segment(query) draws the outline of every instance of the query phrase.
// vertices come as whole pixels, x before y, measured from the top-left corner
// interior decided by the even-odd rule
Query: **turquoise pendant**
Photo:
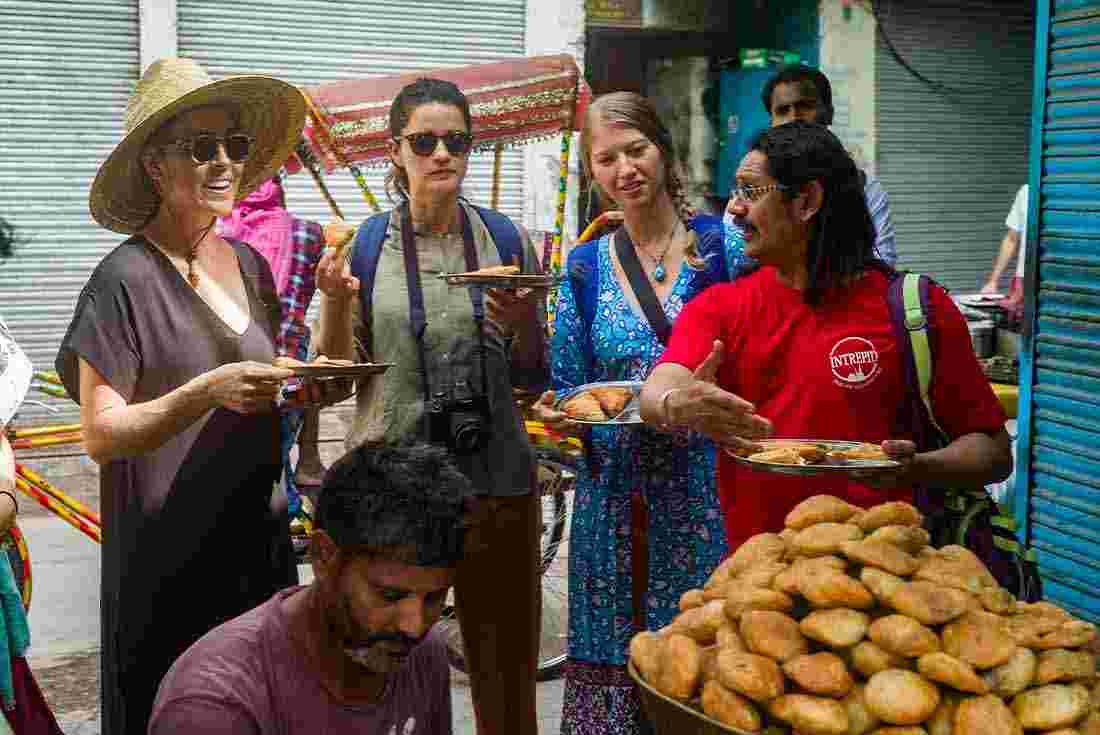
[[[653,277],[659,284],[665,280],[666,274],[662,264],[658,263],[655,268],[653,272]]]

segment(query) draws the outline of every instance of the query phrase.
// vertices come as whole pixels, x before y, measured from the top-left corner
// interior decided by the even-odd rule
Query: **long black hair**
[[[810,240],[806,255],[809,284],[804,297],[807,304],[819,305],[830,290],[843,285],[852,278],[871,268],[889,272],[889,267],[876,257],[874,247],[876,238],[873,222],[866,203],[861,173],[840,141],[824,126],[814,123],[796,121],[761,131],[749,147],[765,155],[767,171],[777,182],[788,188],[784,195],[793,199],[810,181],[819,181],[823,189],[823,202],[813,219]]]
[[[14,226],[6,219],[0,217],[0,259],[5,259],[12,256],[16,242],[16,235]]]

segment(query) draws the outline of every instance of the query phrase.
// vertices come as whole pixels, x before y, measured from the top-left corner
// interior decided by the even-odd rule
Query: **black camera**
[[[491,423],[488,398],[483,395],[473,395],[463,398],[458,398],[440,392],[435,394],[427,410],[429,441],[446,447],[457,455],[472,455],[482,450],[488,444]]]

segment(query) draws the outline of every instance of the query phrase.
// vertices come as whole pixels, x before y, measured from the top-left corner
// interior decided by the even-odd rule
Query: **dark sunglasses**
[[[189,154],[195,163],[201,165],[212,161],[218,156],[218,148],[223,145],[227,156],[230,161],[237,163],[245,161],[250,155],[254,138],[244,133],[235,133],[223,137],[207,134],[198,135],[192,138],[180,139],[168,143],[164,147],[174,147]]]
[[[428,132],[411,133],[403,136],[394,137],[394,142],[398,143],[403,139],[408,141],[411,148],[416,155],[426,157],[432,155],[436,149],[440,140],[442,140],[448,152],[453,156],[461,156],[466,154],[472,146],[473,136],[469,133],[456,131],[452,131],[441,136]]]

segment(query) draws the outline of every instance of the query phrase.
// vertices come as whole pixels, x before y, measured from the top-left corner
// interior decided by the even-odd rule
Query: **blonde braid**
[[[706,268],[706,262],[699,252],[698,247],[698,240],[694,232],[687,226],[696,213],[694,209],[687,200],[683,180],[676,166],[669,165],[667,179],[667,190],[679,217],[688,230],[689,241],[684,253],[685,263],[694,270],[702,270]]]

